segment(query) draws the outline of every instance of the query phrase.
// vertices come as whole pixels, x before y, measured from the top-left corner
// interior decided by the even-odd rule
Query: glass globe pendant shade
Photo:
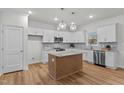
[[[77,27],[75,23],[72,22],[70,25],[70,31],[76,31]]]
[[[67,24],[66,26],[66,22],[65,24],[62,20],[62,22],[60,22],[57,29],[62,30],[66,30]]]

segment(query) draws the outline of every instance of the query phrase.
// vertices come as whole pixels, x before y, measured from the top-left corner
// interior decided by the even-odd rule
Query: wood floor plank
[[[29,65],[29,70],[27,71],[21,71],[10,73],[5,74],[0,77],[0,85],[107,85],[120,85],[124,84],[124,70],[122,69],[115,70],[98,66],[91,64],[86,63],[84,62],[83,66],[83,70],[75,74],[69,76],[60,80],[56,81],[50,78],[50,76],[48,74],[48,65],[46,64],[37,63],[39,64],[33,64]]]

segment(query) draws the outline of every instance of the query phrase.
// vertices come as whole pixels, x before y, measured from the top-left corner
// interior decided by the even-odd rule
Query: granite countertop
[[[52,50],[47,53],[53,55],[54,55],[58,57],[61,57],[73,55],[82,54],[82,51],[78,49],[67,49],[64,51],[57,51],[53,50],[52,52]]]
[[[82,52],[91,51],[95,51],[96,50],[106,52],[119,52],[116,50],[111,49],[113,50],[102,50],[98,49],[100,50],[96,49],[92,49],[94,50],[88,49],[83,49]]]

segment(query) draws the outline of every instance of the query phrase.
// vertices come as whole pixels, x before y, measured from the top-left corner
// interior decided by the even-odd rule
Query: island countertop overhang
[[[48,54],[53,55],[58,57],[62,57],[66,56],[75,55],[82,54],[82,51],[78,49],[67,49],[64,51],[49,51]]]

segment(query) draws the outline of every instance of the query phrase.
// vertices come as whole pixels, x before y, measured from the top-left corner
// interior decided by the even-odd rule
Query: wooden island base
[[[49,54],[49,62],[48,63],[49,75],[52,79],[57,80],[61,79],[68,76],[78,72],[81,71],[82,71],[82,54],[72,55],[60,57],[58,57],[54,55]]]

